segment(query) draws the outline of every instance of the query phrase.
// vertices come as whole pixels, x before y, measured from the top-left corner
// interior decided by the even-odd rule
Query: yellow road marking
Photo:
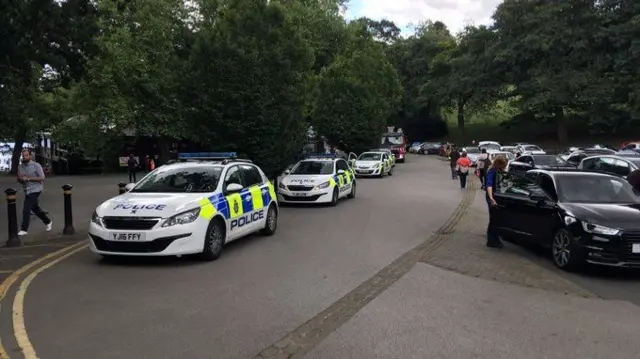
[[[8,274],[13,273],[13,270],[0,270],[0,274]]]
[[[17,259],[32,258],[35,256],[31,255],[18,255],[16,256],[9,256],[0,258],[0,261],[6,260]]]
[[[40,273],[65,259],[86,248],[89,246],[83,242],[83,245],[74,249],[67,253],[39,267],[39,268],[28,275],[21,284],[15,296],[13,304],[13,326],[15,338],[22,352],[25,359],[38,359],[37,355],[33,346],[29,339],[25,325],[24,314],[24,301],[25,295],[31,283]]]
[[[37,244],[29,245],[25,245],[18,247],[8,247],[0,248],[0,253],[7,251],[14,251],[33,248],[44,247],[48,247],[46,246],[53,247],[67,246],[76,242],[71,242],[67,241],[69,242],[49,243]]]
[[[27,264],[15,271],[11,271],[9,276],[0,284],[0,303],[2,301],[13,284],[18,280],[21,275],[44,262],[66,252],[80,247],[83,248],[87,246],[86,241],[80,242],[55,251]],[[1,342],[0,343],[0,359],[9,359],[9,357]]]

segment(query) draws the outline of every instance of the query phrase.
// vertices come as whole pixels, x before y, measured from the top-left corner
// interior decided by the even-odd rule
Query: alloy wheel
[[[566,267],[569,263],[571,256],[570,247],[571,239],[567,233],[559,232],[555,235],[552,247],[552,251],[554,260],[559,267]]]

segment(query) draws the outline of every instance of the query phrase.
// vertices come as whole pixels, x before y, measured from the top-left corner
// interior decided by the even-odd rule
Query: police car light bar
[[[187,160],[221,160],[226,159],[235,158],[237,154],[236,152],[198,152],[196,153],[178,153],[178,159]]]
[[[336,154],[329,154],[323,153],[320,153],[316,154],[309,154],[305,157],[308,158],[338,158],[341,157]]]

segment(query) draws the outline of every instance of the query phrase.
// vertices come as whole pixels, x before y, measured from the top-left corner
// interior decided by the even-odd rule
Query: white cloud
[[[347,18],[368,17],[374,19],[387,19],[392,21],[402,28],[411,23],[415,25],[422,21],[430,20],[435,21],[441,21],[446,24],[452,33],[456,33],[463,29],[465,25],[470,24],[478,25],[491,23],[491,17],[495,9],[502,0],[351,0],[346,14]]]

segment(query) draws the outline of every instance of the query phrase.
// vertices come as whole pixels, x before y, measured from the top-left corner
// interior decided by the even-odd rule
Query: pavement
[[[606,293],[594,292],[548,265],[545,257],[511,244],[499,251],[484,247],[486,208],[476,181],[464,192],[452,179],[445,164],[429,156],[410,156],[406,164],[398,164],[393,176],[382,179],[359,179],[357,199],[341,201],[336,208],[306,206],[282,208],[277,233],[272,237],[252,236],[229,244],[219,261],[205,263],[179,258],[146,258],[107,263],[87,251],[81,241],[62,249],[62,240],[50,240],[19,249],[0,249],[0,258],[21,252],[33,267],[14,270],[0,286],[0,358],[51,359],[120,358],[339,358],[601,358],[636,358],[639,346],[632,335],[640,322],[640,311],[629,300],[605,300]],[[76,189],[95,197],[84,196],[81,205],[92,209],[101,201],[95,193],[109,197],[119,179],[100,181],[87,180],[88,190]],[[43,255],[50,256],[33,265],[33,260]],[[88,221],[89,211],[81,220]]]

